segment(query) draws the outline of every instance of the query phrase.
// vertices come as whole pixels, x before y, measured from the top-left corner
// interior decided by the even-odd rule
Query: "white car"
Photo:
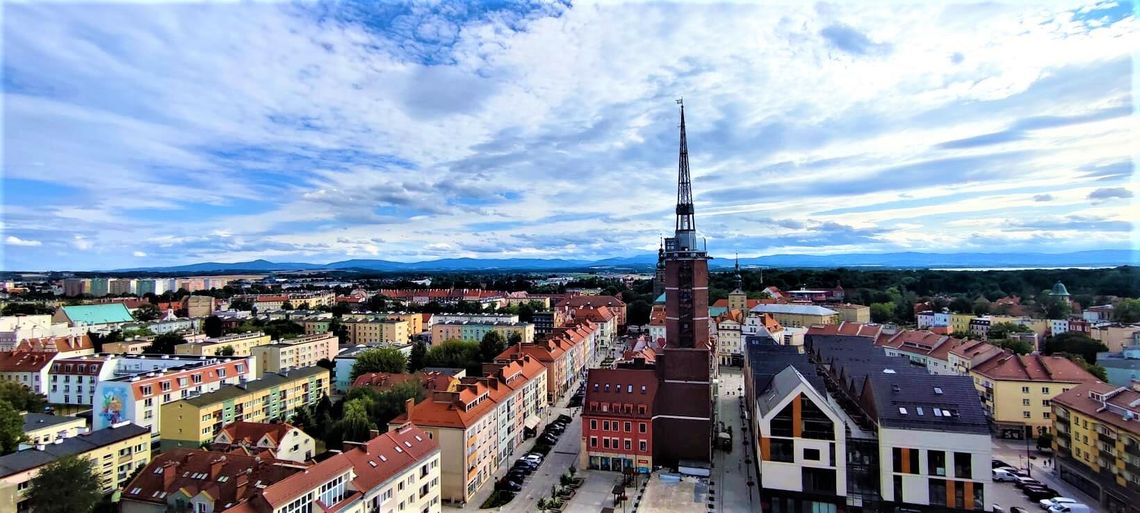
[[[992,469],[992,480],[995,482],[1011,482],[1016,481],[1018,476],[1012,472],[1008,469],[1002,468],[998,468],[996,469]]]
[[[1040,507],[1047,510],[1052,508],[1053,506],[1061,504],[1073,504],[1078,502],[1073,499],[1065,497],[1055,497],[1050,499],[1043,499],[1039,501]]]
[[[1090,509],[1087,505],[1080,503],[1064,503],[1060,504],[1057,504],[1048,509],[1050,513],[1091,513]]]

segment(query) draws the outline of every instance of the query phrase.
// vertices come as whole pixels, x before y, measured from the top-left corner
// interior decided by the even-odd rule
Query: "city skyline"
[[[1055,252],[1138,247],[1134,218],[1136,185],[1129,148],[1132,64],[1129,55],[1140,32],[1130,5],[1072,3],[1042,6],[786,6],[777,12],[753,6],[667,5],[381,7],[350,5],[5,6],[3,258],[4,269],[108,269],[240,260],[326,262],[356,258],[414,261],[453,257],[601,258],[653,253],[671,217],[676,190],[676,97],[685,96],[699,234],[719,254],[926,252]]]

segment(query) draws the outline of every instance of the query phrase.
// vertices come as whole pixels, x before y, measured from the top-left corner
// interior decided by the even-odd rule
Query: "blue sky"
[[[611,257],[652,251],[671,228],[676,175],[677,97],[685,97],[698,228],[713,254],[1062,251],[1139,247],[1132,54],[1140,45],[1134,6],[1115,2],[887,3],[571,3],[492,2],[407,4],[330,2],[301,4],[5,5],[3,19],[3,269],[95,269],[254,259],[323,262],[362,257],[405,261],[452,257]]]

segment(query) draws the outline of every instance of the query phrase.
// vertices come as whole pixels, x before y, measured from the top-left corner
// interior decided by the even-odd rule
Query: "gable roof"
[[[800,304],[760,304],[750,308],[750,312],[761,313],[765,312],[776,314],[815,315],[816,316],[828,316],[837,315],[837,312],[821,306]]]
[[[0,478],[40,467],[65,457],[82,454],[112,444],[150,433],[150,429],[132,423],[110,427],[64,439],[59,443],[45,445],[43,449],[28,449],[5,455],[0,457]]]
[[[55,336],[43,338],[31,338],[23,340],[17,345],[16,350],[35,351],[39,351],[74,352],[94,349],[93,343],[87,333],[80,336]]]
[[[793,366],[789,365],[773,377],[766,388],[757,393],[756,402],[761,415],[766,415],[788,396],[803,385],[806,392],[813,395],[821,395],[811,382]],[[818,398],[824,401],[820,404],[817,400],[817,406],[822,410],[831,409],[822,395]]]
[[[1037,354],[1019,355],[1006,351],[1001,356],[995,357],[972,367],[971,371],[993,380],[1077,383],[1098,382],[1097,378],[1072,361],[1062,356],[1048,356]]]
[[[1140,437],[1140,392],[1110,384],[1096,382],[1080,384],[1052,399],[1052,403],[1074,410]]]
[[[134,322],[134,320],[126,306],[121,303],[62,306],[60,308],[72,324],[79,324],[96,325],[100,324]]]
[[[879,324],[867,324],[855,322],[843,321],[837,324],[812,326],[808,328],[807,335],[843,335],[867,337],[873,339],[878,337],[882,334],[883,326]]]
[[[867,385],[873,398],[876,418],[880,426],[890,428],[954,432],[989,435],[989,427],[972,380],[969,376],[920,374],[908,375],[881,373],[872,376]]]
[[[241,421],[232,423],[223,427],[215,439],[216,440],[223,435],[231,441],[227,445],[246,444],[255,446],[263,439],[268,439],[275,447],[291,432],[298,429],[287,423],[262,423]]]
[[[214,511],[223,511],[232,506],[253,499],[269,486],[297,474],[303,474],[308,465],[259,456],[191,449],[175,449],[156,455],[152,460],[123,490],[122,499],[150,503],[165,504],[168,494],[182,493],[189,497],[195,497],[203,493],[214,500]]]

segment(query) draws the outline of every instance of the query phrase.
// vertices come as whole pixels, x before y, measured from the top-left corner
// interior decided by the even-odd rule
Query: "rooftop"
[[[27,413],[23,415],[23,431],[26,433],[31,431],[49,428],[53,426],[71,423],[83,419],[76,417],[50,415],[38,413]]]
[[[114,323],[122,323],[135,321],[134,320],[125,304],[119,303],[65,306],[60,307],[71,323],[92,325]]]
[[[1007,351],[1002,355],[988,360],[972,367],[971,371],[992,380],[1019,381],[1058,382],[1071,383],[1094,382],[1098,379],[1073,361],[1061,356],[1047,356],[1038,354],[1018,355]]]
[[[837,315],[836,311],[821,306],[813,305],[787,304],[760,304],[750,309],[751,312],[762,313],[782,314],[805,315],[826,316]]]
[[[1137,436],[1140,436],[1140,392],[1110,384],[1097,382],[1081,384],[1059,395],[1052,400],[1053,403],[1079,412]]]
[[[41,449],[32,448],[5,455],[0,457],[0,477],[4,477],[40,467],[65,457],[82,454],[108,445],[144,435],[149,443],[150,429],[133,424],[122,424],[64,439],[57,443],[46,445]]]

